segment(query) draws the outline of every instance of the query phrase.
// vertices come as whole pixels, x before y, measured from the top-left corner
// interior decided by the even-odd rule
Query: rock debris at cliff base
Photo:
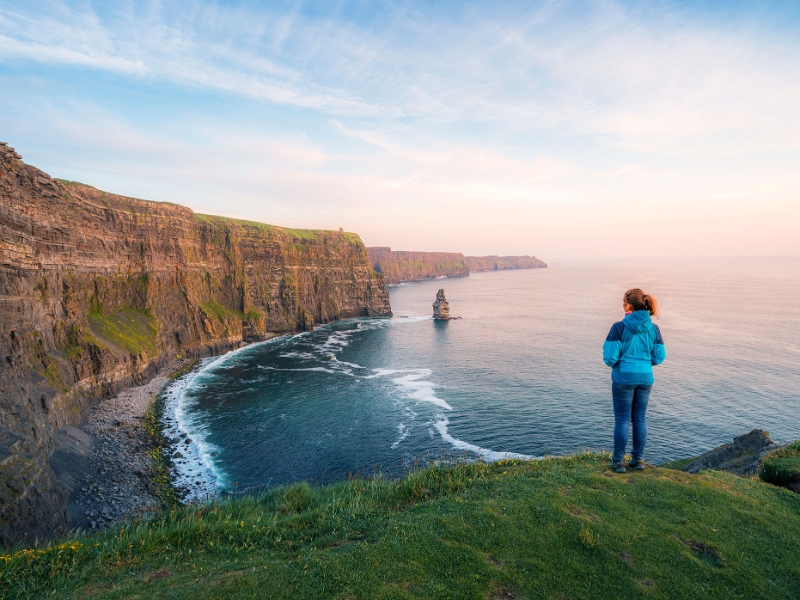
[[[144,385],[127,389],[112,397],[101,400],[88,414],[80,427],[67,426],[57,432],[57,447],[49,462],[69,494],[67,501],[68,528],[92,531],[134,518],[146,516],[161,508],[161,503],[152,491],[150,481],[153,474],[152,460],[148,453],[156,445],[142,424],[143,418],[157,395],[171,379],[160,374]],[[162,373],[169,373],[180,366],[180,361],[171,361],[162,369]]]

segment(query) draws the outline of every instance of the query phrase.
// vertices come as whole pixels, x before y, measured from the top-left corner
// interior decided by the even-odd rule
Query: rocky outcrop
[[[307,331],[317,324],[347,317],[391,315],[384,277],[371,269],[366,249],[357,235],[343,232],[295,230],[199,214],[179,205],[144,201],[103,192],[91,187],[57,180],[28,165],[4,143],[0,147],[0,477],[0,544],[10,544],[23,536],[43,537],[65,522],[64,491],[47,462],[55,446],[54,432],[63,426],[79,422],[83,413],[101,397],[154,376],[165,357],[210,355],[265,337],[271,332]]]
[[[467,256],[465,259],[470,272],[491,271],[517,269],[546,268],[547,266],[544,262],[532,256],[502,256],[490,255],[488,256]]]
[[[436,320],[450,320],[449,305],[445,297],[444,289],[439,289],[437,293],[436,299],[433,305],[433,318]]]
[[[776,448],[776,444],[770,439],[768,432],[754,428],[750,433],[735,437],[732,443],[726,444],[699,456],[681,470],[690,473],[698,473],[704,470],[716,470],[729,472],[738,475],[753,475],[757,473],[762,460],[767,453]]]
[[[393,251],[388,247],[369,247],[368,252],[371,266],[374,270],[383,274],[387,284],[395,284],[405,281],[431,279],[447,276],[469,276],[469,270],[463,254],[458,253],[398,251]]]

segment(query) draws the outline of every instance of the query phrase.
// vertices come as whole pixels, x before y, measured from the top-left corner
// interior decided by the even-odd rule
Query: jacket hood
[[[625,316],[623,320],[623,324],[634,333],[642,333],[650,329],[651,325],[651,316],[647,310],[639,310]]]

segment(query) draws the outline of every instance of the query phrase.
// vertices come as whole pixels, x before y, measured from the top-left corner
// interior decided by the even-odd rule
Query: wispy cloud
[[[673,3],[651,5],[606,1],[439,5],[410,2],[374,4],[367,10],[346,3],[299,3],[230,6],[211,2],[126,1],[109,5],[87,1],[31,0],[24,4],[0,4],[0,127],[41,146],[70,148],[57,164],[96,177],[98,183],[119,191],[186,202],[209,212],[224,197],[220,210],[244,216],[318,226],[345,209],[357,214],[363,232],[386,232],[380,219],[391,213],[403,236],[419,229],[420,219],[458,219],[463,232],[486,220],[486,206],[513,223],[497,231],[520,230],[515,239],[500,233],[492,243],[519,247],[537,222],[558,203],[592,217],[586,224],[626,217],[625,207],[743,201],[800,202],[800,68],[800,35],[789,35],[753,17],[701,13]],[[401,218],[398,205],[415,217]]]
[[[314,15],[225,8],[212,4],[137,4],[112,16],[97,13],[84,3],[75,8],[61,3],[46,3],[29,11],[0,9],[4,34],[0,39],[0,56],[91,67],[249,96],[267,101],[323,111],[329,114],[387,118],[405,117],[441,122],[493,121],[518,130],[555,126],[600,137],[609,143],[640,151],[685,152],[744,152],[756,141],[759,147],[797,148],[800,119],[800,55],[797,42],[765,39],[764,33],[736,24],[732,27],[692,22],[688,16],[666,9],[655,19],[645,19],[633,9],[612,3],[581,2],[542,6],[526,13],[503,13],[476,6],[451,22],[436,21],[437,16],[390,10],[385,21],[362,26],[343,20],[335,11]],[[741,144],[727,140],[722,150],[717,136],[737,131]]]

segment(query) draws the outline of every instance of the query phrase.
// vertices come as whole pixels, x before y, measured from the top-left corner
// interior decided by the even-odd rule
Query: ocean
[[[186,499],[203,498],[221,491],[257,489],[304,480],[322,483],[379,470],[396,475],[415,462],[457,457],[491,459],[566,454],[586,449],[612,448],[610,370],[602,363],[601,346],[612,323],[623,318],[621,299],[626,288],[639,287],[658,298],[662,314],[658,321],[667,347],[667,361],[655,369],[656,380],[648,409],[649,438],[644,459],[654,463],[700,454],[754,428],[766,429],[778,441],[800,438],[800,258],[722,258],[704,259],[589,260],[553,263],[546,269],[474,273],[468,277],[412,282],[390,287],[393,319],[357,318],[324,325],[311,332],[277,338],[204,361],[199,369],[178,381],[166,391],[165,426],[169,435],[181,439],[176,465],[179,484],[188,488]],[[438,289],[444,287],[455,321],[433,322],[431,305]]]

